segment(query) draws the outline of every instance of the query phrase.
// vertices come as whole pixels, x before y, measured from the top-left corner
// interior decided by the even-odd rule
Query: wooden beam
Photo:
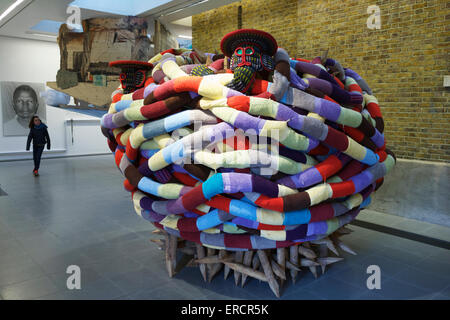
[[[79,82],[78,85],[67,89],[62,89],[57,86],[56,82],[47,82],[47,86],[53,89],[67,94],[77,99],[85,101],[96,106],[108,106],[111,102],[111,94],[119,87],[120,83],[118,82],[108,82],[106,87],[95,86],[91,83],[87,82]]]

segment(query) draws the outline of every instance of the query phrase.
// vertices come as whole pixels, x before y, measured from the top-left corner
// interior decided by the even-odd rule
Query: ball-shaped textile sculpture
[[[109,111],[102,119],[102,130],[115,157],[116,164],[125,177],[124,186],[131,194],[132,203],[137,214],[153,223],[165,238],[158,243],[164,248],[167,269],[171,277],[175,271],[177,249],[190,256],[189,266],[198,266],[204,279],[210,281],[223,267],[226,278],[233,269],[236,282],[244,285],[249,276],[268,282],[273,292],[280,297],[280,289],[289,274],[294,282],[301,268],[308,268],[316,277],[318,266],[324,271],[327,265],[341,260],[340,250],[355,253],[342,242],[341,237],[351,231],[346,227],[370,201],[372,193],[383,183],[383,178],[395,164],[395,157],[386,147],[383,131],[384,125],[379,106],[368,85],[354,70],[342,67],[338,61],[322,56],[310,60],[290,58],[269,33],[251,29],[242,29],[226,34],[221,43],[222,55],[175,49],[162,52],[149,61],[153,67],[144,87],[130,93],[115,91]]]

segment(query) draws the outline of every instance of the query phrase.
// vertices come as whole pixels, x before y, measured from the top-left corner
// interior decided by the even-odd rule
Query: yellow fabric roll
[[[283,225],[284,217],[284,213],[283,213],[258,207],[256,210],[257,220],[261,223],[273,225]]]
[[[317,186],[316,186],[305,191],[309,194],[309,195],[311,203],[310,206],[315,205],[320,203],[328,199],[332,196],[332,190],[329,184],[322,184]]]
[[[366,154],[366,149],[355,141],[352,138],[348,137],[349,144],[347,149],[344,152],[349,155],[353,158],[360,161],[360,160],[364,159],[364,158]]]
[[[216,81],[212,79],[208,79],[208,77],[203,77],[198,89],[198,94],[205,97],[212,99],[217,99],[224,98],[224,86],[217,81]]]

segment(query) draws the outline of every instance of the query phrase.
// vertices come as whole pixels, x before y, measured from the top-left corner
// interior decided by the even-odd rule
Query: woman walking
[[[38,116],[33,116],[30,121],[29,124],[30,131],[28,137],[26,149],[29,152],[31,141],[33,141],[33,153],[34,167],[33,173],[36,177],[39,175],[38,171],[39,169],[41,156],[45,145],[47,145],[47,149],[50,150],[50,140],[46,125],[42,122]]]

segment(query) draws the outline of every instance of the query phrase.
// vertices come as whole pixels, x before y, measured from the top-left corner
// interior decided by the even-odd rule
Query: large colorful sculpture
[[[108,113],[102,119],[102,129],[115,156],[116,164],[125,177],[124,188],[131,192],[132,203],[138,215],[152,222],[165,237],[159,244],[165,249],[167,269],[171,277],[175,273],[177,249],[187,254],[190,266],[198,266],[204,279],[210,281],[223,267],[226,278],[233,269],[236,283],[244,285],[249,276],[267,282],[275,295],[280,296],[280,289],[289,272],[294,283],[301,268],[308,268],[316,277],[318,269],[341,260],[339,250],[355,253],[341,241],[341,236],[351,231],[346,227],[370,201],[371,195],[383,183],[383,178],[395,164],[394,155],[385,147],[383,121],[377,101],[366,82],[355,71],[342,67],[336,60],[320,57],[311,60],[292,59],[270,34],[259,30],[242,29],[227,34],[221,41],[222,56],[174,49],[160,53],[149,61],[153,68],[144,78],[146,84],[130,93],[116,90]]]

